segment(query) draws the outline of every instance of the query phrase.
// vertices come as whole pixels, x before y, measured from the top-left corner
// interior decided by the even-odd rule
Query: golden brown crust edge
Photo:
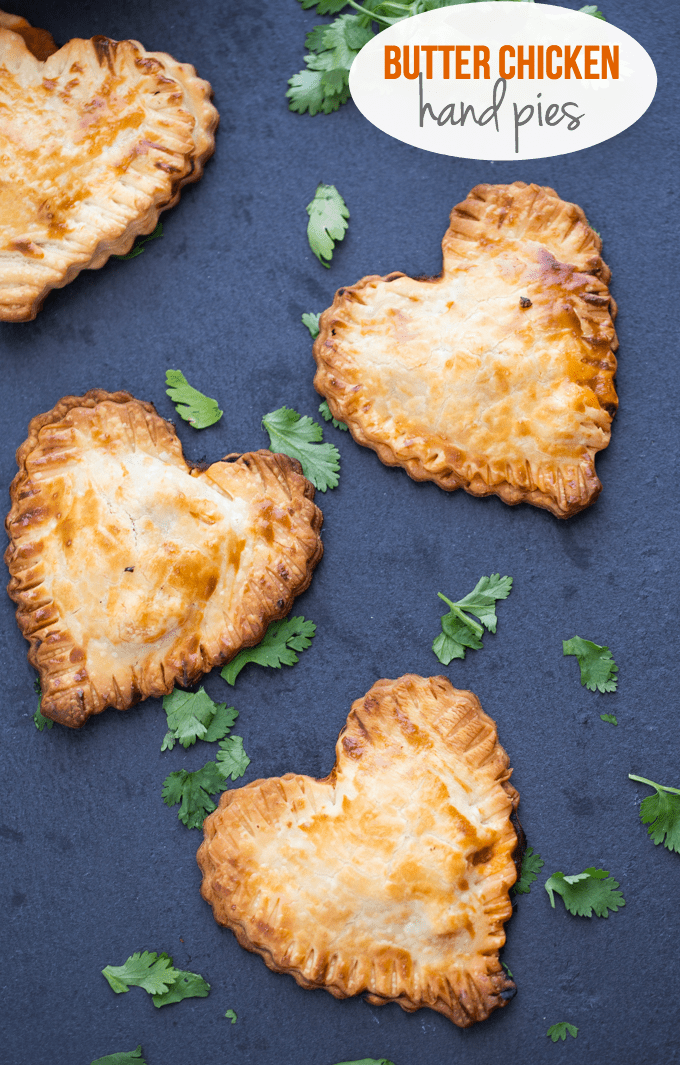
[[[299,785],[296,793],[304,794],[306,782],[323,785],[335,783],[340,763],[347,758],[347,751],[366,744],[366,729],[363,722],[399,686],[418,689],[426,685],[463,700],[463,713],[452,734],[444,736],[445,742],[463,743],[478,767],[484,766],[507,795],[511,805],[508,831],[514,842],[513,872],[504,887],[508,891],[519,875],[519,862],[523,833],[516,817],[519,794],[509,782],[511,772],[508,755],[498,740],[495,723],[483,710],[473,692],[455,690],[445,676],[426,678],[409,674],[395,680],[379,680],[362,699],[356,700],[336,744],[336,762],[328,777],[318,780],[291,773],[279,778],[256,780],[243,787],[222,793],[217,810],[204,821],[204,840],[198,850],[197,861],[203,875],[201,894],[212,907],[215,921],[231,929],[242,947],[261,956],[270,971],[289,974],[305,989],[324,989],[339,1000],[362,994],[370,1005],[384,1005],[393,1001],[408,1013],[426,1007],[441,1013],[459,1027],[468,1027],[506,1005],[516,992],[514,981],[507,976],[496,955],[488,959],[490,970],[486,976],[471,975],[457,998],[450,982],[443,973],[440,987],[422,988],[416,998],[407,993],[379,994],[368,983],[357,987],[354,970],[328,977],[333,966],[321,955],[315,960],[321,975],[314,979],[280,957],[283,949],[269,948],[263,941],[271,930],[253,914],[240,919],[218,879],[218,868],[211,853],[211,843],[219,830],[221,813],[237,802],[242,823],[247,827],[249,819],[241,810],[246,810],[249,795],[271,792],[277,800],[284,784]],[[502,926],[511,914],[509,899],[505,913],[496,912]],[[246,926],[248,921],[260,941],[255,943]],[[442,735],[450,722],[442,714]],[[233,868],[234,876],[239,877],[236,857]],[[257,820],[268,815],[260,808]]]
[[[26,467],[26,461],[38,444],[40,431],[46,426],[60,422],[73,408],[93,408],[105,401],[121,404],[132,403],[160,423],[176,444],[188,470],[204,468],[187,462],[172,424],[160,416],[152,403],[139,400],[126,391],[111,392],[93,388],[83,396],[65,396],[49,411],[30,419],[28,437],[15,453],[19,469],[10,486],[11,505],[5,524],[10,541],[3,557],[11,575],[7,588],[9,596],[17,605],[16,617],[20,631],[29,643],[28,661],[39,673],[43,695],[41,707],[44,716],[72,728],[80,728],[91,715],[100,713],[109,706],[123,711],[147,697],[161,697],[170,693],[177,682],[186,688],[215,666],[222,666],[244,648],[257,645],[263,637],[269,624],[287,616],[296,597],[308,588],[315,569],[324,553],[320,534],[324,514],[314,503],[315,489],[303,475],[300,463],[286,455],[263,450],[242,455],[226,455],[223,461],[263,464],[274,472],[278,470],[292,489],[307,501],[311,509],[309,525],[315,539],[314,548],[307,558],[305,573],[294,585],[282,588],[280,583],[260,590],[263,594],[271,592],[268,607],[254,623],[251,615],[243,625],[238,640],[220,653],[208,658],[203,651],[183,654],[173,667],[163,671],[162,681],[147,688],[141,687],[128,693],[118,692],[116,697],[99,703],[85,690],[74,705],[63,706],[63,700],[51,699],[49,669],[45,669],[38,653],[42,643],[42,623],[33,601],[34,584],[26,586],[21,574],[22,566],[12,534],[12,525],[30,524],[32,508],[30,486],[27,494],[24,489],[30,479]]]
[[[188,165],[182,173],[171,175],[167,188],[150,203],[147,210],[130,220],[121,234],[113,239],[102,238],[89,249],[89,258],[79,250],[77,257],[58,278],[50,277],[38,292],[35,283],[31,284],[32,293],[15,300],[0,297],[0,321],[21,322],[34,320],[50,292],[66,286],[84,269],[101,269],[112,255],[125,255],[130,251],[137,237],[151,233],[157,227],[160,214],[178,203],[183,186],[200,180],[207,160],[214,154],[216,129],[219,123],[219,114],[212,103],[213,91],[210,83],[198,77],[192,65],[179,62],[166,53],[146,51],[141,43],[135,40],[117,41],[98,35],[89,41],[75,39],[58,50],[47,31],[36,30],[27,23],[25,27],[0,24],[0,42],[5,31],[19,36],[30,53],[42,63],[73,44],[93,45],[101,66],[107,64],[113,69],[117,47],[129,45],[141,54],[141,63],[161,65],[178,84],[184,95],[184,105],[194,118],[193,149],[187,159]],[[29,257],[20,265],[29,269],[32,261]],[[62,257],[70,255],[65,246],[59,250]],[[8,282],[4,276],[0,280],[0,296],[2,286]]]
[[[470,482],[456,470],[455,451],[435,468],[419,456],[404,457],[388,442],[379,440],[362,426],[358,412],[357,389],[345,377],[333,338],[334,326],[342,321],[343,309],[355,299],[361,300],[361,290],[379,282],[388,282],[408,276],[399,270],[385,275],[368,275],[355,284],[338,289],[332,305],[320,315],[318,336],[312,349],[317,366],[314,387],[327,401],[333,417],[345,423],[356,442],[372,449],[386,466],[401,466],[414,481],[432,481],[447,492],[461,488],[469,494],[480,497],[496,494],[510,506],[525,502],[549,511],[559,518],[571,517],[591,505],[601,492],[602,485],[596,474],[592,460],[599,449],[590,449],[590,463],[581,472],[585,485],[580,499],[567,500],[556,485],[558,497],[537,488],[531,489],[506,482],[487,484],[478,475]],[[592,275],[594,282],[600,282],[604,292],[582,307],[581,323],[592,330],[590,340],[600,348],[600,363],[594,387],[602,408],[613,418],[619,403],[614,386],[618,340],[612,327],[602,349],[602,335],[606,330],[606,320],[613,322],[618,312],[617,303],[606,288],[612,273],[601,257],[602,242],[600,236],[591,228],[581,207],[560,199],[555,190],[518,181],[508,186],[478,185],[450,212],[450,224],[442,243],[445,270],[447,245],[454,234],[473,239],[486,203],[501,190],[528,190],[535,198],[542,193],[555,200],[559,209],[567,213],[579,245],[577,252],[579,272]],[[418,278],[418,282],[439,282],[444,271],[433,278]]]

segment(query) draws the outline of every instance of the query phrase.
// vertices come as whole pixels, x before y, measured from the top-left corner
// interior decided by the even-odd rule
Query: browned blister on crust
[[[320,510],[313,504],[314,490],[293,458],[264,450],[227,458],[200,469],[187,464],[173,426],[158,415],[153,406],[124,393],[95,390],[82,397],[65,397],[53,410],[31,420],[28,439],[17,451],[19,471],[11,486],[12,505],[6,523],[10,543],[5,556],[11,575],[8,592],[17,605],[17,621],[30,646],[28,658],[40,673],[43,715],[74,728],[109,705],[124,710],[144,697],[168,695],[176,682],[186,687],[210,669],[231,659],[241,648],[258,644],[271,621],[287,615],[294,598],[306,588],[322,554]]]
[[[147,52],[137,40],[114,41],[104,37],[71,40],[59,50],[51,51],[49,41],[34,41],[35,29],[7,15],[0,23],[0,155],[4,159],[0,181],[0,321],[33,320],[49,290],[68,284],[83,268],[100,269],[112,254],[127,254],[138,235],[152,232],[161,211],[176,204],[183,186],[200,178],[205,162],[213,152],[218,115],[211,101],[211,85],[197,77],[194,68],[163,53]]]
[[[219,923],[230,927],[243,947],[260,954],[271,970],[290,973],[303,988],[325,988],[338,999],[364,993],[372,1005],[393,1001],[409,1012],[427,1005],[463,1028],[483,1019],[512,996],[515,986],[502,969],[498,954],[505,941],[504,923],[511,917],[510,890],[517,876],[513,857],[518,841],[511,819],[520,797],[510,783],[509,759],[498,741],[495,726],[472,693],[454,689],[446,678],[406,675],[398,680],[380,680],[353,707],[337,742],[335,767],[324,781],[295,774],[260,781],[223,793],[218,809],[206,819],[198,859],[203,875],[202,892]]]
[[[432,480],[447,491],[461,488],[476,496],[495,494],[511,505],[526,501],[566,518],[591,504],[602,489],[594,465],[594,455],[609,444],[611,421],[618,403],[614,385],[617,341],[613,321],[617,309],[607,287],[611,273],[600,257],[601,239],[589,226],[581,207],[562,201],[552,189],[517,182],[507,186],[479,185],[454,209],[443,242],[443,272],[437,279],[413,279],[401,273],[369,277],[337,292],[332,306],[321,315],[319,335],[314,345],[317,390],[326,397],[333,416],[347,424],[356,441],[374,449],[385,464],[403,466],[414,480]]]

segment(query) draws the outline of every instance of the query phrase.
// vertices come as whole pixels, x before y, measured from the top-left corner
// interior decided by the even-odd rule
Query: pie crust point
[[[242,946],[261,955],[270,970],[291,974],[303,988],[324,988],[338,999],[363,994],[373,1006],[396,1002],[409,1013],[426,1005],[465,1028],[506,1004],[516,988],[498,961],[512,907],[509,894],[517,876],[518,833],[513,825],[519,795],[509,782],[509,758],[498,742],[495,726],[472,693],[454,689],[446,678],[407,675],[395,680],[380,680],[354,704],[336,745],[336,765],[324,781],[296,774],[254,782],[223,793],[218,809],[204,821],[204,840],[196,856],[203,875],[202,892],[219,924],[229,926]]]
[[[65,396],[52,410],[31,420],[28,438],[16,453],[19,471],[10,488],[12,506],[5,523],[10,541],[5,557],[11,576],[8,592],[17,605],[17,623],[30,644],[29,661],[40,673],[43,715],[74,728],[109,706],[124,710],[143,698],[167,695],[177,683],[186,688],[206,672],[261,640],[269,623],[288,614],[294,598],[307,588],[323,550],[320,534],[322,514],[313,502],[314,490],[293,458],[263,450],[224,459],[202,468],[187,464],[173,426],[158,415],[153,406],[124,392],[89,391],[84,397]]]
[[[333,305],[322,314],[313,352],[318,366],[314,381],[335,418],[346,423],[356,441],[373,449],[385,464],[402,466],[415,481],[431,480],[449,492],[461,488],[476,496],[495,494],[511,505],[527,501],[564,519],[592,504],[601,490],[593,458],[609,444],[611,423],[618,401],[614,387],[617,341],[613,323],[617,308],[607,288],[610,272],[600,255],[601,241],[578,206],[561,200],[553,189],[517,182],[511,185],[477,185],[453,211],[443,242],[443,270],[439,278],[415,279],[397,271],[384,277],[372,275],[337,291]]]

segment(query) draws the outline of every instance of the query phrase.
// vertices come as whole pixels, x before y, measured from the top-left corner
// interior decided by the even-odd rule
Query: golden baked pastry
[[[33,320],[49,290],[68,284],[83,268],[100,269],[112,254],[128,253],[137,235],[153,231],[161,211],[176,204],[183,184],[198,180],[213,149],[218,115],[210,101],[211,85],[197,77],[193,68],[165,54],[148,52],[136,41],[113,41],[104,37],[72,40],[43,60],[33,54],[28,24],[7,29],[9,15],[0,26],[0,252],[0,321]]]
[[[443,242],[443,272],[439,278],[413,279],[401,273],[369,277],[337,292],[332,306],[322,314],[314,352],[318,367],[314,382],[336,418],[346,423],[357,442],[373,448],[386,465],[402,465],[414,480],[432,480],[447,491],[462,488],[474,495],[498,494],[506,503],[528,502],[566,518],[592,503],[602,489],[594,467],[594,454],[607,446],[618,399],[614,388],[616,337],[612,321],[617,309],[606,285],[611,273],[600,257],[601,239],[589,226],[581,207],[562,201],[552,189],[517,182],[507,186],[479,185],[453,210]]]
[[[513,856],[519,843],[511,819],[520,797],[508,781],[512,771],[493,724],[471,692],[455,690],[446,678],[408,675],[396,680],[380,680],[354,704],[337,743],[335,767],[324,781],[291,773],[223,793],[218,809],[206,819],[197,861],[203,873],[202,893],[218,922],[231,928],[242,946],[261,955],[270,970],[290,973],[303,988],[326,988],[336,999],[364,993],[372,1005],[394,1001],[409,1012],[428,1005],[464,1028],[487,1016],[514,994],[514,985],[502,969],[498,954],[505,941],[504,923],[511,915],[509,892],[517,877]]]
[[[20,35],[33,55],[40,60],[44,60],[50,55],[57,50],[57,46],[49,32],[44,30],[32,27],[26,19],[0,10],[0,29],[8,29]]]
[[[208,670],[231,659],[242,647],[258,644],[270,622],[287,614],[294,598],[308,586],[321,553],[321,511],[313,504],[314,491],[295,460],[264,450],[193,468],[186,461],[173,426],[158,415],[153,406],[124,393],[94,390],[81,397],[65,397],[49,412],[31,420],[28,438],[17,452],[19,471],[10,488],[12,504],[6,523],[10,543],[5,556],[11,575],[8,592],[17,605],[17,621],[30,646],[29,661],[40,671],[43,715],[74,728],[109,705],[124,710],[144,697],[168,695],[176,682],[186,687]]]

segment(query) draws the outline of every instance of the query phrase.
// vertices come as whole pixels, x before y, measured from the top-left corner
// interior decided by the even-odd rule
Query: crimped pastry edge
[[[332,416],[346,425],[356,442],[375,451],[385,466],[401,466],[414,481],[432,481],[447,492],[461,488],[468,494],[479,497],[497,495],[510,506],[525,502],[549,511],[558,518],[569,518],[593,504],[602,490],[602,485],[593,468],[587,499],[564,507],[550,494],[537,489],[527,489],[505,481],[493,484],[486,484],[478,474],[470,481],[456,471],[454,463],[446,463],[443,469],[435,470],[421,457],[403,458],[388,441],[375,439],[353,416],[352,393],[343,378],[342,369],[333,366],[329,353],[334,351],[332,332],[338,308],[355,293],[376,282],[389,282],[408,275],[400,271],[393,271],[386,275],[367,275],[352,286],[344,286],[336,291],[332,305],[320,315],[319,334],[313,345],[313,353],[317,366],[313,387],[327,400]],[[506,189],[515,190],[529,189],[538,193],[546,193],[574,212],[575,220],[586,228],[596,254],[589,260],[589,270],[579,270],[608,285],[612,272],[601,257],[602,240],[589,224],[582,207],[561,199],[553,188],[516,181],[507,186],[482,184],[475,186],[465,199],[451,209],[449,225],[442,241],[442,251],[444,256],[447,239],[455,221],[459,217],[477,219],[465,209],[473,200],[484,201],[486,190]],[[615,331],[610,347],[613,369],[596,375],[596,382],[603,388],[608,381],[612,386],[616,371],[615,351],[619,348]],[[613,400],[601,406],[613,419],[618,403],[615,392]],[[609,317],[614,321],[619,311],[616,302],[609,292]],[[440,275],[415,279],[423,283],[440,281],[444,272],[443,266]],[[586,448],[591,460],[603,448]]]
[[[315,488],[302,474],[301,463],[289,456],[262,449],[258,452],[225,455],[221,461],[247,460],[251,456],[263,456],[273,467],[277,466],[291,482],[301,488],[301,495],[309,501],[313,508],[310,528],[316,539],[315,551],[308,558],[306,571],[302,580],[290,589],[288,595],[279,597],[263,615],[258,628],[250,631],[231,653],[214,656],[204,667],[188,672],[179,668],[167,671],[166,686],[148,691],[140,690],[122,705],[116,701],[88,711],[82,702],[80,710],[69,716],[55,713],[43,696],[41,710],[45,717],[74,728],[80,728],[92,716],[110,707],[124,710],[149,697],[161,697],[170,693],[178,683],[187,688],[215,666],[223,666],[245,648],[257,645],[265,635],[268,625],[288,615],[296,597],[307,589],[324,550],[320,534],[323,518],[322,511],[314,504]],[[50,411],[34,416],[29,423],[28,437],[17,450],[16,459],[19,469],[10,486],[11,507],[4,524],[10,541],[3,558],[12,576],[7,587],[9,596],[17,604],[16,617],[20,631],[29,644],[28,661],[38,671],[44,691],[43,674],[38,661],[37,651],[42,642],[39,636],[32,634],[28,613],[23,614],[21,609],[26,600],[12,571],[15,546],[10,530],[12,522],[17,521],[31,504],[23,505],[19,494],[27,478],[26,460],[37,445],[40,431],[44,426],[57,423],[72,409],[78,407],[93,408],[103,401],[124,404],[130,402],[140,406],[145,412],[159,419],[177,441],[188,474],[193,469],[205,470],[206,463],[191,463],[186,458],[173,424],[160,416],[152,403],[137,399],[126,391],[109,392],[101,389],[92,389],[82,396],[64,396]]]
[[[211,101],[214,94],[210,83],[198,77],[192,65],[180,62],[164,52],[147,52],[139,41],[132,39],[118,41],[99,35],[83,43],[93,43],[102,63],[117,45],[129,43],[145,56],[160,61],[191,102],[196,118],[193,132],[194,150],[187,156],[190,166],[187,173],[171,180],[169,189],[161,193],[157,202],[152,203],[144,214],[130,220],[123,232],[113,240],[101,239],[91,250],[90,258],[73,262],[58,281],[48,281],[35,297],[18,304],[0,303],[0,321],[17,323],[34,320],[41,309],[46,298],[52,290],[66,287],[83,269],[101,269],[112,255],[125,255],[130,251],[137,237],[150,234],[156,228],[161,213],[177,204],[183,187],[200,179],[207,161],[215,151],[215,134],[219,121],[219,114]],[[27,51],[37,59],[21,29],[0,26],[0,44],[4,33],[13,34],[22,40]],[[56,48],[47,58],[62,50]],[[33,29],[27,22],[26,29]]]
[[[209,844],[216,831],[214,827],[221,811],[229,807],[236,797],[251,791],[256,792],[271,781],[312,781],[318,784],[332,784],[335,780],[340,756],[340,743],[352,720],[374,694],[393,689],[398,685],[437,684],[448,693],[468,699],[481,725],[491,727],[495,739],[493,755],[484,758],[485,763],[497,758],[500,766],[496,779],[511,801],[509,822],[517,841],[512,855],[516,875],[513,884],[519,879],[526,840],[516,812],[521,797],[509,780],[511,772],[509,757],[498,739],[496,724],[484,711],[478,698],[473,692],[454,688],[449,679],[441,675],[427,678],[413,674],[406,674],[394,680],[382,679],[374,683],[364,697],[354,701],[345,725],[341,729],[336,746],[336,762],[327,777],[320,779],[307,777],[301,774],[289,773],[277,778],[261,778],[241,787],[226,791],[221,795],[217,809],[205,819],[203,826],[204,838],[197,852],[197,862],[202,874],[201,895],[211,906],[215,920],[232,931],[241,947],[259,955],[271,971],[291,975],[300,986],[308,990],[327,990],[335,999],[344,999],[362,994],[369,1005],[385,1005],[393,1001],[409,1014],[425,1007],[440,1012],[459,1027],[467,1027],[487,1017],[497,1008],[504,1008],[516,993],[516,985],[501,966],[497,951],[499,992],[485,996],[475,984],[475,990],[483,1001],[482,1011],[476,1016],[458,1000],[464,1015],[456,1018],[453,1010],[439,997],[436,1002],[415,1001],[407,995],[380,996],[367,989],[352,993],[341,983],[327,983],[308,979],[298,968],[279,964],[270,950],[265,946],[252,941],[243,922],[223,908],[223,912],[216,913],[216,893],[211,890],[210,877],[216,869],[209,852]]]

